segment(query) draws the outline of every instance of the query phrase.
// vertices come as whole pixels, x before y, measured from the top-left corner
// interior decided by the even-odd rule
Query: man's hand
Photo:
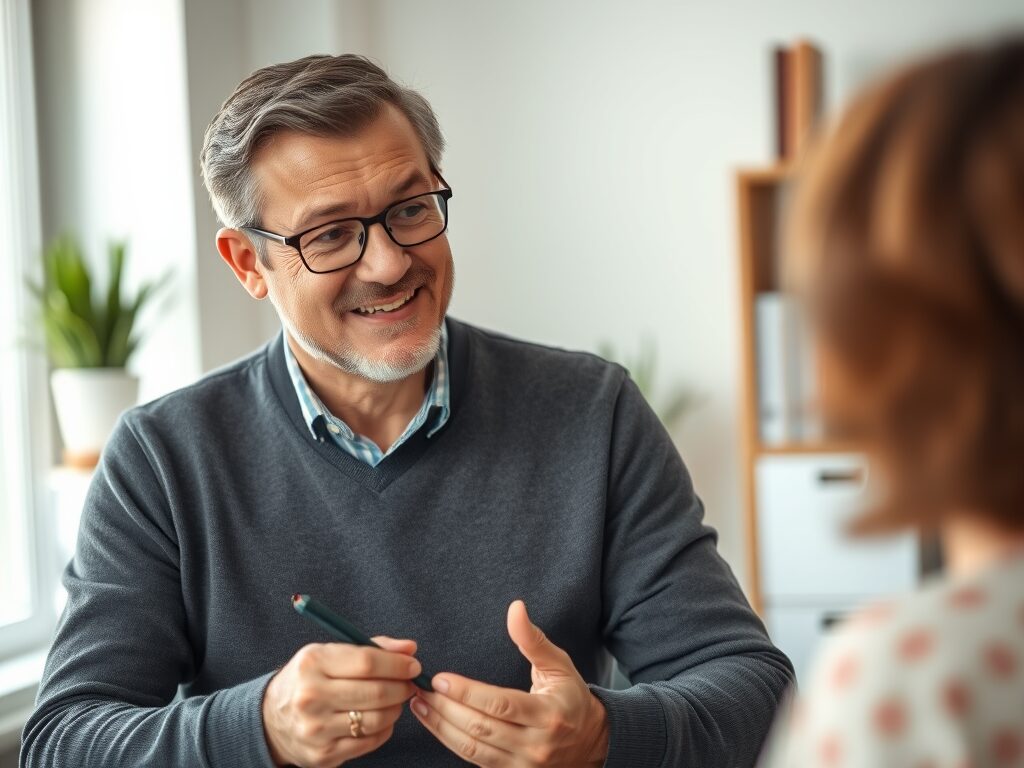
[[[435,676],[432,682],[436,692],[431,694],[419,690],[410,704],[414,714],[436,738],[458,756],[479,766],[560,766],[603,765],[608,751],[607,719],[603,705],[591,693],[566,653],[551,643],[540,629],[531,623],[522,600],[510,605],[507,619],[509,635],[532,666],[530,693],[492,686],[449,673]]]
[[[279,766],[294,764],[308,768],[333,767],[377,749],[389,739],[402,710],[402,704],[413,695],[415,688],[409,681],[422,671],[420,663],[411,657],[417,649],[414,641],[375,637],[381,649],[339,643],[311,644],[301,648],[268,684],[262,705],[264,731],[272,759]],[[349,711],[362,712],[361,735],[353,737]]]

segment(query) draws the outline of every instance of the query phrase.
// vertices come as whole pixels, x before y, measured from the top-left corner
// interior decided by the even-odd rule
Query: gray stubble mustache
[[[351,292],[345,292],[335,301],[335,309],[339,312],[346,312],[405,291],[413,290],[433,281],[436,277],[436,271],[425,264],[418,264],[411,267],[396,283],[389,285],[378,283],[364,283],[353,288]]]

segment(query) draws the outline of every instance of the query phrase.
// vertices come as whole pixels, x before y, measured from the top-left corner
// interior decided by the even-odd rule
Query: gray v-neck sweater
[[[532,618],[571,658],[609,712],[610,766],[752,766],[792,670],[786,658],[773,647],[715,547],[715,532],[702,524],[702,507],[672,442],[623,369],[598,358],[511,340],[449,319],[452,410],[447,426],[428,440],[423,429],[374,469],[311,434],[301,415],[278,338],[262,350],[184,389],[126,413],[110,441],[86,500],[75,558],[64,575],[69,598],[47,662],[35,712],[24,730],[23,766],[271,766],[262,730],[261,697],[271,675],[305,644],[329,637],[293,612],[289,598],[296,591],[316,596],[371,633],[414,638],[427,673],[452,671],[497,685],[529,690],[529,666],[506,635],[505,612],[512,599],[524,598]],[[405,711],[387,745],[352,764],[370,766],[462,764]],[[635,684],[624,691],[607,690],[610,651]]]

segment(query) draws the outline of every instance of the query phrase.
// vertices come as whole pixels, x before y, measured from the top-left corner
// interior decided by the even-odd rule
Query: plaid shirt
[[[430,420],[428,438],[434,435],[447,421],[450,415],[450,391],[448,375],[447,340],[446,326],[442,322],[439,349],[434,361],[432,381],[420,409],[401,435],[385,453],[371,440],[354,432],[345,422],[331,414],[309,386],[287,342],[287,334],[283,334],[283,340],[286,363],[305,421],[314,437],[323,440],[316,428],[318,420],[323,420],[327,431],[339,447],[354,457],[371,466],[376,466]]]

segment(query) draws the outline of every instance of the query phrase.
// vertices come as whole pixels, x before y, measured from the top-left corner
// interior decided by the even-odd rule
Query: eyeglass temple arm
[[[251,232],[265,238],[287,245],[290,238],[257,228],[250,226],[240,228],[246,231]]]
[[[450,197],[452,196],[451,191],[451,186],[444,178],[439,171],[436,166],[435,167],[432,162],[430,165],[431,170],[436,176],[441,183],[446,187]]]

